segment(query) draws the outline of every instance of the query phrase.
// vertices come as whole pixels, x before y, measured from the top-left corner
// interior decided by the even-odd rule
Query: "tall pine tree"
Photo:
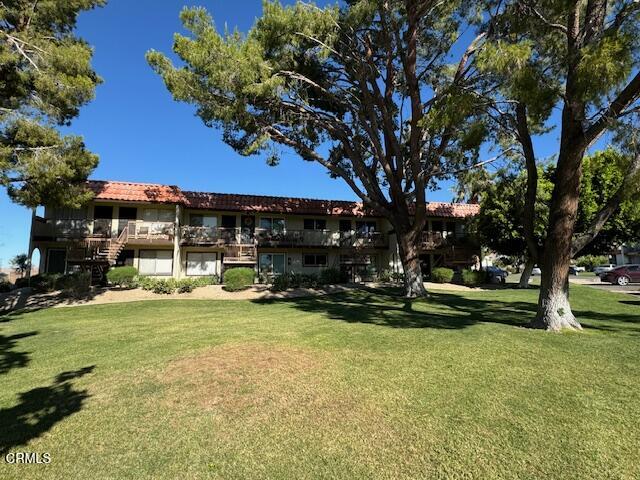
[[[101,81],[91,66],[92,48],[73,33],[79,12],[104,5],[106,0],[3,0],[0,4],[0,184],[6,187],[11,199],[26,206],[49,205],[77,207],[91,197],[83,183],[98,163],[97,156],[87,151],[81,137],[61,135],[56,127],[69,124],[78,114],[81,107],[93,99],[95,88]]]

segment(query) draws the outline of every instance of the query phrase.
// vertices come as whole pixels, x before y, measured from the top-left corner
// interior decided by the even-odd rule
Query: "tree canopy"
[[[92,48],[73,33],[79,12],[103,5],[106,0],[41,0],[37,1],[3,0],[0,4],[0,184],[6,187],[11,198],[17,202],[31,207],[43,204],[76,207],[91,197],[83,182],[97,165],[98,157],[87,150],[81,138],[73,135],[61,135],[56,127],[69,124],[78,114],[81,107],[93,99],[95,88],[101,81],[91,66]]]
[[[526,172],[501,170],[494,175],[492,180],[486,184],[481,200],[481,211],[477,220],[478,228],[484,244],[502,255],[525,257],[527,250],[522,219],[524,215],[525,199],[521,192],[526,190],[527,176]],[[593,153],[585,158],[581,183],[581,196],[576,227],[577,236],[589,228],[597,214],[619,189],[632,158],[612,148]],[[624,198],[606,222],[595,239],[575,254],[608,254],[614,247],[640,238],[640,192],[636,190],[626,191]],[[538,178],[534,234],[536,243],[540,249],[543,245],[549,216],[549,202],[553,188],[554,166],[550,163],[538,166]]]
[[[264,2],[262,15],[245,35],[237,31],[218,32],[210,15],[202,8],[186,8],[180,15],[188,35],[175,34],[173,48],[183,65],[177,67],[163,54],[152,50],[147,56],[150,65],[157,71],[176,100],[194,104],[198,115],[206,125],[222,128],[224,141],[243,155],[263,153],[271,164],[277,164],[280,148],[292,148],[302,159],[322,164],[331,176],[344,180],[364,203],[388,218],[397,234],[406,275],[413,276],[415,288],[423,292],[416,245],[426,222],[426,194],[440,179],[447,178],[477,162],[480,146],[486,134],[479,103],[485,101],[475,93],[487,87],[471,61],[487,33],[481,30],[466,38],[476,12],[468,2],[399,0],[387,1],[360,0],[324,8],[300,2],[288,7],[276,2]]]

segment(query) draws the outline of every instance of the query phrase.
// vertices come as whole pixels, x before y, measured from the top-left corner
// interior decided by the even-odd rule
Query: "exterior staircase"
[[[225,247],[223,262],[226,265],[252,265],[257,263],[257,249],[255,244],[242,244],[240,245],[229,245]]]
[[[111,266],[115,265],[118,257],[126,245],[128,237],[128,230],[126,227],[117,238],[108,240],[99,247],[98,248],[95,255],[97,260],[104,260]]]

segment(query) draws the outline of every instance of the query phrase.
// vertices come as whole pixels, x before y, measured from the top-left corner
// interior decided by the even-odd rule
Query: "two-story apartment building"
[[[373,279],[382,270],[401,271],[394,232],[387,220],[357,202],[185,191],[175,186],[111,181],[90,181],[89,186],[95,194],[94,200],[85,208],[74,210],[45,208],[44,217],[34,216],[31,232],[31,250],[40,250],[40,272],[67,272],[82,269],[91,270],[97,282],[112,265],[134,265],[142,275],[183,277],[205,275],[219,275],[227,268],[242,266],[253,267],[262,278],[286,272],[318,273],[320,269],[331,267],[343,270],[355,281]],[[427,206],[429,218],[423,237],[423,269],[427,275],[434,266],[467,267],[477,262],[480,254],[479,246],[466,230],[467,221],[478,212],[478,205],[431,203]]]

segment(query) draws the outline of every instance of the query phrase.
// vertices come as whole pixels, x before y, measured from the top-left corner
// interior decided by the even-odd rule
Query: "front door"
[[[241,221],[242,243],[249,244],[253,243],[254,236],[255,230],[255,216],[246,216],[241,216]]]
[[[118,217],[118,235],[127,227],[128,222],[137,219],[137,207],[120,207]]]
[[[49,249],[47,256],[47,273],[65,273],[66,269],[66,249]]]

